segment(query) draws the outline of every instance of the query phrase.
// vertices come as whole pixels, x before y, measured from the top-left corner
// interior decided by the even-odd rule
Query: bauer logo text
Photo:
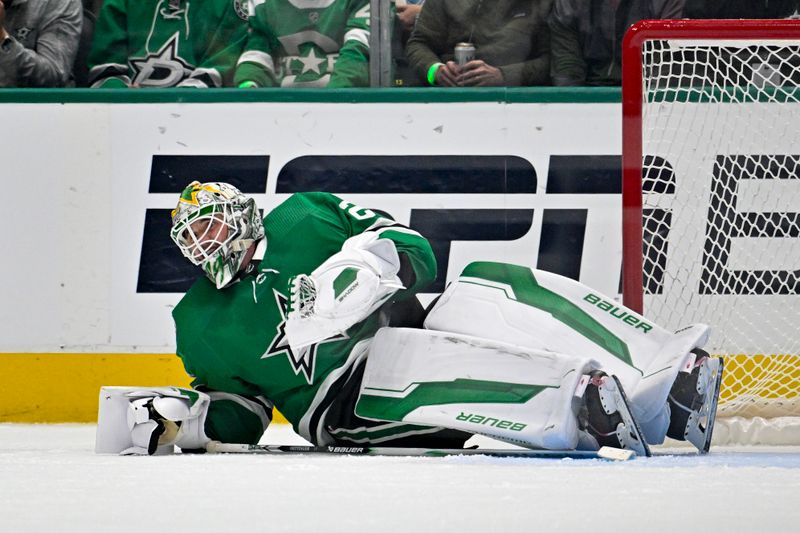
[[[647,333],[652,330],[653,326],[632,314],[625,309],[594,294],[589,293],[582,299],[592,304],[628,325]]]
[[[512,431],[522,431],[528,424],[517,423],[510,421],[474,414],[461,412],[456,418],[457,421],[462,421],[480,425],[487,425],[501,429],[508,429]]]

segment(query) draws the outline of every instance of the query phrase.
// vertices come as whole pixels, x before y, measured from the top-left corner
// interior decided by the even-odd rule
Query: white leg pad
[[[582,376],[596,366],[592,361],[459,334],[403,328],[382,328],[376,335],[371,345],[356,411],[359,416],[375,420],[385,420],[444,427],[487,436],[522,446],[553,449],[573,449],[578,444],[578,429],[573,403]]]
[[[598,361],[604,371],[619,378],[628,396],[632,411],[640,424],[648,442],[662,442],[666,432],[665,415],[667,396],[677,374],[692,356],[690,349],[704,346],[709,334],[709,326],[698,323],[672,334],[651,321],[583,284],[556,274],[524,267],[499,263],[471,263],[457,280],[449,285],[427,317],[425,328],[474,335],[537,349],[569,354]]]

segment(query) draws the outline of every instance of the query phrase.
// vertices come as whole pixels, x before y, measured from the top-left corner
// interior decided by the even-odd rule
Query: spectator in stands
[[[420,82],[410,66],[406,54],[406,44],[415,26],[425,0],[395,0],[396,19],[392,35],[391,47],[394,70],[394,86],[419,86]]]
[[[236,70],[236,84],[240,87],[360,87],[369,85],[369,0],[336,0],[298,3],[292,0],[272,0],[258,5],[250,21],[251,30],[245,51],[240,58]]]
[[[414,28],[417,20],[420,15],[424,0],[398,0],[395,2],[396,10],[396,14],[404,33],[410,34]]]
[[[92,87],[109,88],[140,87],[222,87],[231,84],[236,60],[241,53],[246,40],[248,8],[248,0],[205,0],[191,2],[187,0],[105,0],[99,13],[89,58],[89,82]]]
[[[88,87],[88,56],[96,22],[96,12],[94,9],[94,2],[91,0],[82,0],[83,10],[83,23],[76,56],[72,72],[74,83],[76,87]]]
[[[407,45],[408,60],[420,79],[431,85],[450,87],[543,85],[548,83],[550,54],[548,29],[545,21],[553,0],[427,0]],[[471,42],[475,48],[475,59],[460,67],[454,60],[454,47],[461,42]]]
[[[787,18],[794,15],[796,17],[800,16],[800,1],[796,0],[687,0],[684,14],[687,18],[702,19],[750,19]]]
[[[0,0],[0,87],[61,87],[68,84],[80,37],[82,22],[81,0]]]
[[[685,0],[555,0],[549,22],[552,40],[551,48],[552,58],[551,66],[552,84],[559,86],[592,85],[619,85],[621,81],[621,47],[624,34],[628,27],[640,20],[682,18]]]

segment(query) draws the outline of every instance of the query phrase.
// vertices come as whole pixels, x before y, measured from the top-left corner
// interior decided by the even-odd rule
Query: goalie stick
[[[621,461],[632,459],[637,455],[631,450],[608,447],[603,447],[596,451],[521,449],[486,449],[476,448],[454,449],[386,447],[338,446],[284,445],[260,445],[225,443],[213,441],[206,445],[206,451],[210,453],[257,454],[320,454],[422,457],[438,457],[464,455],[481,455],[495,457],[537,458],[560,459],[599,459]]]

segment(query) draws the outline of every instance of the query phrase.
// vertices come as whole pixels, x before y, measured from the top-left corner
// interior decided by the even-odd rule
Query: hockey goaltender
[[[171,236],[186,258],[207,274],[196,281],[173,311],[178,356],[193,379],[192,388],[112,387],[101,398],[96,451],[106,453],[141,454],[204,450],[211,441],[256,444],[271,421],[273,408],[279,409],[297,433],[315,445],[460,448],[471,435],[480,434],[529,448],[594,450],[602,446],[625,448],[647,456],[649,444],[661,444],[666,436],[692,442],[702,453],[709,450],[723,363],[702,350],[710,328],[699,323],[671,333],[582,284],[551,273],[499,262],[472,262],[417,321],[409,310],[418,304],[415,295],[434,280],[437,263],[425,237],[383,215],[323,192],[296,193],[261,219],[255,202],[227,183],[192,183],[185,188],[172,215]]]

